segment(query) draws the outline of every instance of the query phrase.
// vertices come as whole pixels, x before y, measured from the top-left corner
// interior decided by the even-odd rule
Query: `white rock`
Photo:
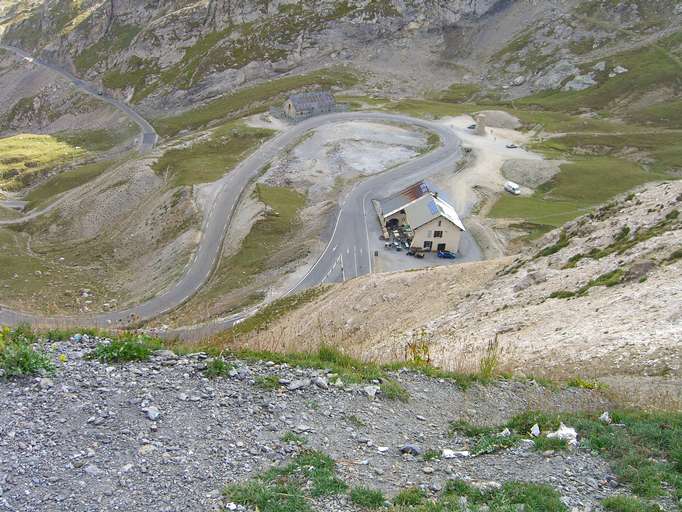
[[[379,386],[374,385],[371,385],[363,387],[363,392],[368,398],[373,399],[374,399],[376,395],[380,390]]]
[[[533,437],[537,437],[541,434],[539,426],[536,422],[531,428],[530,432]]]
[[[445,459],[462,458],[466,458],[470,456],[470,452],[468,451],[463,450],[461,451],[457,451],[449,449],[443,449],[442,452],[442,457]]]
[[[160,412],[158,408],[155,406],[151,406],[146,409],[146,415],[149,420],[154,421],[158,420],[160,416]]]
[[[612,419],[608,411],[605,411],[599,418],[600,421],[606,424],[610,424],[612,423]]]
[[[547,434],[547,438],[553,438],[565,440],[569,445],[573,446],[577,446],[577,433],[575,429],[567,426],[561,423],[559,429],[555,432]]]
[[[613,69],[613,73],[617,74],[615,75],[620,75],[628,72],[629,70],[626,68],[622,66],[618,65]]]
[[[503,431],[497,434],[497,437],[510,437],[511,435],[511,431],[507,428],[506,427]]]

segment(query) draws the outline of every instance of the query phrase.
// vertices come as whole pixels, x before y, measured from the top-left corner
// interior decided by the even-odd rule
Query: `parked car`
[[[424,253],[420,251],[418,252],[416,252],[415,255],[416,258],[423,259],[424,257]]]
[[[437,255],[439,258],[450,259],[455,259],[456,255],[450,251],[446,250],[442,251],[438,251]]]
[[[415,250],[411,249],[406,252],[406,255],[411,256],[415,256],[416,254]]]
[[[507,181],[504,186],[504,189],[508,192],[514,195],[520,195],[521,191],[519,185],[511,181]]]
[[[515,149],[519,147],[515,144],[511,143],[506,145],[506,148],[511,149]]]
[[[474,130],[478,127],[477,126],[476,124],[472,124],[467,127],[470,130]]]

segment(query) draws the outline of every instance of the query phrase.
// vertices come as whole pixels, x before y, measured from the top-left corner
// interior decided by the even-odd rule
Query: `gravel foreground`
[[[575,410],[600,410],[609,407],[603,398],[591,391],[578,389],[548,390],[532,382],[503,381],[489,386],[474,385],[465,392],[452,383],[405,371],[393,375],[411,394],[408,403],[387,400],[365,385],[336,386],[336,378],[323,371],[298,369],[269,362],[247,363],[235,360],[230,377],[205,378],[206,354],[178,356],[169,351],[157,351],[150,361],[114,366],[83,358],[97,341],[88,337],[51,344],[50,354],[58,368],[53,376],[0,382],[0,511],[130,511],[247,510],[225,501],[221,493],[226,484],[247,480],[272,465],[285,463],[301,449],[298,445],[281,440],[289,431],[305,438],[307,446],[325,452],[337,462],[339,476],[351,486],[363,485],[382,490],[389,498],[408,486],[419,486],[436,495],[449,479],[460,478],[484,485],[512,480],[546,483],[558,490],[569,509],[594,510],[602,498],[622,491],[604,461],[584,449],[540,454],[528,442],[494,454],[425,461],[423,455],[400,454],[406,442],[421,450],[469,450],[468,439],[447,434],[449,421],[460,419],[493,426],[526,409]],[[320,499],[312,508],[323,511],[353,511],[358,510],[345,496]],[[274,376],[286,384],[276,390],[263,389],[263,377]]]

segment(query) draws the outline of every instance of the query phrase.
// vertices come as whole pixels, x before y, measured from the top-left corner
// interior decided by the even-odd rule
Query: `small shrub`
[[[141,361],[149,359],[153,351],[160,349],[162,345],[160,341],[145,335],[126,334],[109,342],[100,342],[88,356],[89,359],[97,359],[102,362],[111,363],[137,361]]]
[[[395,381],[391,379],[386,379],[380,384],[380,389],[382,393],[387,399],[392,400],[398,400],[406,403],[409,399],[409,392],[405,388]]]
[[[32,331],[22,328],[14,331],[7,329],[0,330],[0,368],[5,378],[33,375],[44,373],[51,373],[54,369],[54,365],[46,354],[40,350],[36,350],[32,345],[33,339]]]
[[[662,510],[658,505],[645,502],[637,498],[622,495],[620,496],[615,496],[607,498],[601,502],[605,510],[613,512],[658,512]]]
[[[385,499],[381,491],[370,489],[366,487],[356,487],[350,491],[350,498],[353,503],[361,507],[368,509],[376,509],[384,506]]]
[[[405,489],[396,495],[393,501],[394,505],[411,506],[416,506],[420,504],[424,500],[425,496],[424,491],[420,489],[415,487],[410,487],[412,488]]]
[[[213,378],[229,376],[230,371],[235,367],[231,364],[226,362],[221,358],[214,358],[207,363],[207,367],[204,373],[209,378]]]
[[[474,456],[493,453],[500,450],[513,447],[521,438],[520,436],[514,434],[507,436],[499,436],[496,434],[486,434],[479,437],[471,452]]]
[[[584,378],[576,377],[567,382],[567,386],[570,387],[584,389],[594,390],[598,390],[606,388],[606,385],[596,380],[582,379]]]
[[[449,429],[450,435],[454,435],[456,433],[460,433],[467,437],[475,437],[491,433],[495,430],[490,427],[474,425],[466,421],[462,420],[450,421]]]

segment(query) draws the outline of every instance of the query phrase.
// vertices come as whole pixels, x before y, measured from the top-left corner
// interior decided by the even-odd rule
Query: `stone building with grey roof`
[[[336,101],[333,95],[327,91],[318,91],[316,92],[309,92],[292,95],[285,101],[283,108],[284,115],[288,118],[293,120],[307,118],[316,115],[335,111],[337,107]]]

